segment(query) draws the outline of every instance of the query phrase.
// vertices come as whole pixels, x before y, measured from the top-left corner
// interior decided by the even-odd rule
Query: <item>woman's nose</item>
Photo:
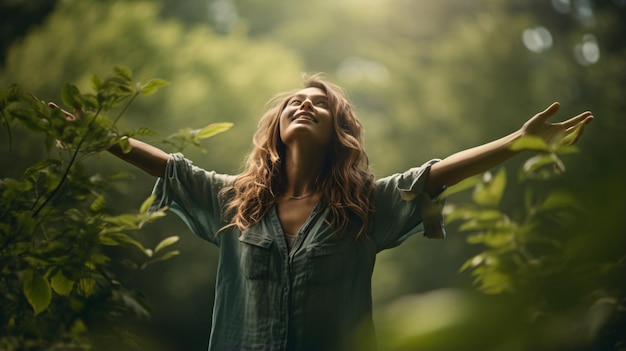
[[[302,103],[300,107],[302,109],[307,109],[311,110],[313,107],[312,101],[309,99],[305,99]]]

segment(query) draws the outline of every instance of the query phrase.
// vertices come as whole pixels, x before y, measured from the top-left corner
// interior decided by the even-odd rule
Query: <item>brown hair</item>
[[[332,227],[339,232],[346,230],[352,221],[361,225],[356,235],[357,238],[367,230],[369,216],[373,213],[374,178],[369,169],[369,162],[362,143],[363,128],[341,88],[323,79],[319,73],[305,78],[303,84],[304,88],[316,87],[326,93],[334,123],[334,131],[325,164],[316,184],[323,202],[330,210],[329,222]],[[224,189],[233,194],[225,210],[234,215],[230,225],[235,225],[241,230],[245,230],[261,220],[275,202],[278,195],[282,194],[286,179],[283,161],[285,153],[285,146],[280,139],[279,128],[280,114],[297,89],[277,96],[272,100],[273,104],[259,121],[258,127],[253,139],[253,149],[247,159],[246,169],[236,177],[231,188]]]

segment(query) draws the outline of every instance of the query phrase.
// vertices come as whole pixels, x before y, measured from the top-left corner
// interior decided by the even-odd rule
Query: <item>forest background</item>
[[[537,263],[541,272],[568,272],[570,280],[535,283],[516,290],[516,284],[497,281],[495,290],[489,290],[477,269],[458,271],[464,263],[485,253],[485,247],[474,245],[464,226],[451,220],[445,242],[414,237],[398,248],[379,254],[373,282],[375,311],[382,349],[459,349],[460,342],[475,343],[483,349],[528,350],[527,336],[536,333],[525,322],[528,311],[511,307],[529,295],[543,295],[532,303],[549,305],[554,317],[541,335],[545,348],[616,350],[626,347],[617,334],[624,330],[623,274],[624,262],[626,151],[626,96],[626,0],[485,0],[463,1],[352,0],[282,1],[278,0],[40,1],[3,0],[0,4],[1,88],[15,83],[45,101],[61,102],[61,88],[68,81],[87,91],[93,74],[105,75],[116,65],[128,66],[139,79],[162,78],[172,83],[155,94],[136,100],[119,123],[121,129],[146,127],[168,136],[184,127],[199,127],[214,122],[233,122],[233,128],[201,143],[207,151],[189,149],[184,152],[196,165],[225,173],[237,173],[266,102],[278,92],[299,86],[302,72],[324,72],[347,91],[366,129],[366,147],[375,175],[384,176],[493,139],[517,129],[528,118],[557,100],[563,104],[555,122],[589,109],[597,116],[578,143],[579,152],[562,156],[566,172],[532,184],[536,193],[569,192],[577,210],[563,225],[562,247],[568,254]],[[145,269],[131,282],[151,307],[151,318],[125,320],[122,325],[138,337],[135,348],[155,350],[205,350],[208,341],[218,250],[193,236],[176,216],[170,215],[146,227],[138,234],[143,242],[156,243],[172,235],[179,235],[178,256]],[[108,175],[123,170],[135,179],[115,183],[105,195],[112,213],[137,209],[151,192],[154,179],[107,154],[85,161],[89,173]],[[13,146],[0,137],[0,178],[17,177],[32,163],[50,153],[36,137],[19,128],[12,131]],[[525,200],[525,187],[516,176],[530,154],[506,162],[508,178],[498,210],[518,216]],[[447,204],[463,206],[477,199],[467,192],[451,195]],[[508,269],[511,281],[527,278],[521,270]],[[124,349],[113,340],[95,349]],[[577,271],[582,261],[593,274]],[[475,237],[473,243],[498,247]],[[484,339],[498,339],[486,347]]]

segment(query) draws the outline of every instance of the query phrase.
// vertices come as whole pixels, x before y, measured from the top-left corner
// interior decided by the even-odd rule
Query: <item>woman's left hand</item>
[[[523,136],[535,136],[540,138],[545,141],[547,145],[559,144],[564,142],[568,145],[574,144],[583,132],[585,125],[592,121],[594,117],[589,110],[565,121],[557,123],[549,123],[546,121],[557,112],[560,106],[559,102],[555,102],[545,110],[535,115],[524,124],[521,130]]]

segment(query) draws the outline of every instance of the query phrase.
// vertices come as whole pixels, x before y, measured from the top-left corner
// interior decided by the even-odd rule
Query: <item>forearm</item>
[[[443,186],[451,186],[469,177],[486,171],[502,163],[513,156],[518,153],[509,149],[510,144],[521,136],[521,131],[517,131],[504,137],[486,144],[458,152],[433,165],[428,176],[425,187],[427,192],[431,195],[437,194],[441,190]]]
[[[110,153],[156,177],[164,177],[166,166],[169,156],[170,155],[158,148],[133,138],[129,138],[129,141],[132,148],[129,153],[124,153],[119,144],[114,145],[108,149]]]

